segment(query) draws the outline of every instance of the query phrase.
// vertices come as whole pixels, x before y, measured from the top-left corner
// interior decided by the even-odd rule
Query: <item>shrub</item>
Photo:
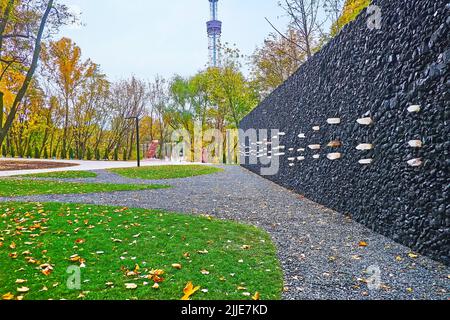
[[[14,147],[11,143],[10,150],[10,156],[13,158],[15,158],[15,154],[16,156]]]
[[[125,149],[123,149],[123,158],[122,156],[123,160],[123,161],[127,161],[128,160],[127,157],[128,159],[127,150]]]
[[[103,159],[105,160],[109,160],[109,154],[107,149],[105,149]]]
[[[95,152],[95,158],[98,162],[100,159],[101,158],[99,149],[96,149]]]
[[[69,159],[72,160],[74,159],[74,151],[72,147],[70,148],[69,149]]]
[[[114,151],[114,161],[118,161],[119,157],[119,155],[118,148],[115,148]]]
[[[2,148],[2,156],[5,157],[7,156],[7,149],[5,145],[3,145]]]
[[[43,155],[44,159],[49,159],[49,155],[48,150],[47,148],[44,148],[44,154]]]
[[[62,148],[60,156],[61,159],[66,159],[67,157],[67,150],[64,148]]]

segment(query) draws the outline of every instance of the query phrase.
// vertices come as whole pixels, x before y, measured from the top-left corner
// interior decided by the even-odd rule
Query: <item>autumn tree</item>
[[[82,84],[79,97],[74,105],[72,120],[72,127],[76,154],[79,159],[83,159],[86,155],[90,142],[94,149],[98,148],[98,144],[103,136],[108,117],[108,110],[107,106],[109,95],[109,89],[110,83],[106,80],[106,76],[100,72],[97,66],[92,73]]]
[[[344,26],[355,19],[361,11],[370,5],[371,0],[346,0],[342,11],[337,20],[332,25],[331,33],[334,37]]]
[[[48,46],[44,46],[42,52],[42,59],[44,66],[44,75],[48,81],[52,84],[55,90],[54,94],[58,98],[63,109],[63,115],[64,121],[63,126],[62,149],[62,154],[65,155],[68,149],[67,147],[70,143],[69,134],[71,109],[75,107],[78,99],[77,95],[81,92],[82,87],[88,78],[92,77],[97,70],[97,66],[89,60],[83,61],[81,55],[81,48],[76,45],[71,39],[63,38],[58,41],[50,42]]]
[[[305,53],[296,44],[298,41],[298,33],[290,27],[285,36],[281,36],[276,33],[271,33],[266,39],[262,47],[256,49],[251,58],[251,75],[258,86],[262,97],[266,97],[275,89],[290,77],[306,59]]]
[[[122,80],[112,85],[110,95],[109,107],[110,117],[109,132],[106,138],[106,153],[111,153],[114,149],[118,149],[123,146],[127,147],[128,157],[131,158],[132,153],[136,136],[134,124],[127,118],[132,116],[142,118],[145,113],[145,108],[148,102],[148,90],[145,82],[134,77],[127,80]]]
[[[297,34],[296,41],[293,43],[305,54],[308,60],[312,56],[321,36],[325,20],[326,19],[321,19],[321,9],[323,9],[323,0],[285,0],[280,1],[280,5],[290,19],[290,28],[294,29]],[[285,37],[286,40],[290,41],[290,39],[272,25],[279,34],[280,36]]]
[[[344,0],[283,0],[278,3],[289,19],[289,24],[285,32],[277,28],[271,21],[267,20],[275,31],[268,36],[261,47],[257,48],[251,58],[251,74],[253,79],[257,84],[259,88],[261,96],[265,97],[290,77],[295,71],[336,34],[335,29],[342,19],[342,9],[344,4]]]
[[[11,128],[21,104],[33,79],[40,56],[42,40],[58,30],[61,25],[66,23],[70,17],[66,6],[55,4],[54,0],[43,1],[31,0],[0,0],[0,7],[0,81],[1,85],[0,98],[0,145],[2,145],[8,132]],[[9,85],[4,83],[14,81],[9,87],[11,91],[5,92]]]
[[[159,157],[162,157],[165,143],[168,137],[171,120],[171,111],[169,105],[170,96],[168,81],[160,76],[156,76],[154,80],[148,84],[149,92],[149,112],[151,120],[151,130],[155,132],[155,135],[158,139],[160,144]]]

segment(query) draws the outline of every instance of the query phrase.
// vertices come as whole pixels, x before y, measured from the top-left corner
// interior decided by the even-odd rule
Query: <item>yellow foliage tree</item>
[[[333,24],[331,32],[332,36],[334,36],[346,25],[352,21],[355,20],[361,11],[369,6],[372,0],[346,0],[342,13],[336,23]]]

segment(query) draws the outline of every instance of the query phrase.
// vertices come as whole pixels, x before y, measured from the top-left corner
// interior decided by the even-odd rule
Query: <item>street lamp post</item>
[[[125,119],[130,120],[135,119],[136,131],[137,149],[137,166],[139,167],[141,166],[140,161],[140,142],[139,125],[139,118],[136,116],[132,117],[128,117]]]

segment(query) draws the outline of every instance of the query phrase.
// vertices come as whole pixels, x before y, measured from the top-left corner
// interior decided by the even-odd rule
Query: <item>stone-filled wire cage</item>
[[[310,199],[351,217],[372,229],[435,259],[450,265],[450,156],[450,6],[446,0],[374,0],[371,4],[380,9],[381,17],[380,29],[368,27],[368,11],[363,11],[356,20],[348,25],[329,43],[306,63],[241,122],[242,131],[268,129],[270,133],[251,139],[240,139],[244,147],[241,162],[244,167],[259,174],[267,161],[279,161],[279,170],[266,178],[304,195]]]

